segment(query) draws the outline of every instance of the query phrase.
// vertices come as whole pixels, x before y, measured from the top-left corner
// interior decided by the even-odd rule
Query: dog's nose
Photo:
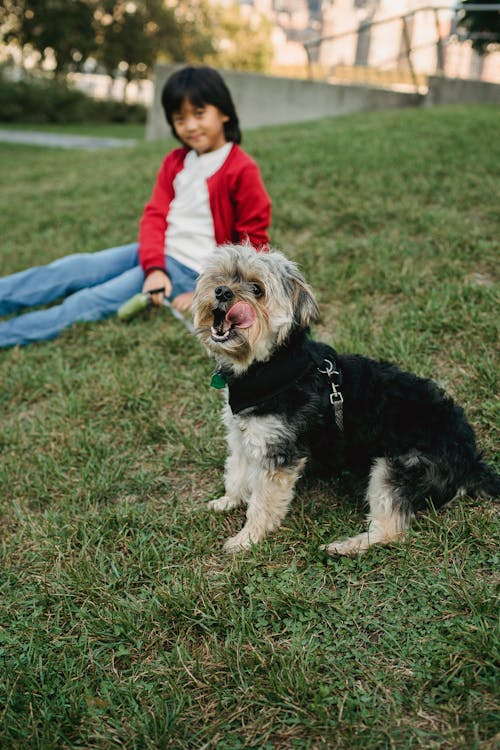
[[[231,289],[227,286],[222,285],[215,288],[214,292],[217,300],[221,302],[226,302],[230,300],[234,295]]]

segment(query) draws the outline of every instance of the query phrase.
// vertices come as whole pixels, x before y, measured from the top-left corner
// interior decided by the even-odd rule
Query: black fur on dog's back
[[[432,381],[401,370],[391,363],[354,355],[337,356],[344,375],[344,402],[346,414],[346,440],[355,451],[374,458],[382,452],[383,457],[389,458],[396,483],[403,464],[403,472],[406,476],[411,466],[411,456],[419,453],[419,462],[414,461],[413,480],[406,489],[407,495],[413,495],[412,506],[414,510],[421,510],[422,489],[433,485],[434,491],[431,499],[436,507],[446,504],[461,488],[474,496],[485,494],[495,497],[500,495],[500,477],[481,459],[482,455],[477,448],[474,430],[468,422],[462,407]]]

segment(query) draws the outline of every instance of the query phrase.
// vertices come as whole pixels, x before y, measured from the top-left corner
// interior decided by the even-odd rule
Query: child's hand
[[[161,306],[164,296],[169,296],[172,290],[172,285],[170,279],[167,274],[160,270],[155,270],[147,276],[144,282],[142,292],[147,293],[156,289],[164,288],[164,292],[159,292],[150,296],[154,305]]]
[[[184,312],[188,311],[191,307],[194,296],[194,292],[187,292],[176,296],[172,302],[172,307],[180,312]]]

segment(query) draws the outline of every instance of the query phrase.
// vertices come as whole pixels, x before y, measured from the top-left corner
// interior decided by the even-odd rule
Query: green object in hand
[[[155,289],[145,293],[138,293],[122,305],[119,309],[117,314],[119,319],[123,321],[128,321],[144,310],[150,308],[153,304],[152,295],[165,292],[164,288],[159,289]],[[177,310],[172,306],[168,299],[164,297],[162,301],[163,306],[168,307],[175,318],[182,322],[189,331],[194,334],[195,330],[193,324],[188,320]]]
[[[142,311],[148,308],[151,304],[151,300],[149,295],[145,293],[138,293],[122,305],[119,309],[117,314],[120,319],[124,321],[129,320]]]

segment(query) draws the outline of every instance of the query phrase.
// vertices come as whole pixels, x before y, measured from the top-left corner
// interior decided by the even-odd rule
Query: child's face
[[[172,124],[179,139],[188,147],[200,154],[211,152],[223,146],[226,142],[224,124],[230,118],[213,105],[209,104],[198,106],[191,103],[188,99],[184,99],[180,111],[173,113]]]

